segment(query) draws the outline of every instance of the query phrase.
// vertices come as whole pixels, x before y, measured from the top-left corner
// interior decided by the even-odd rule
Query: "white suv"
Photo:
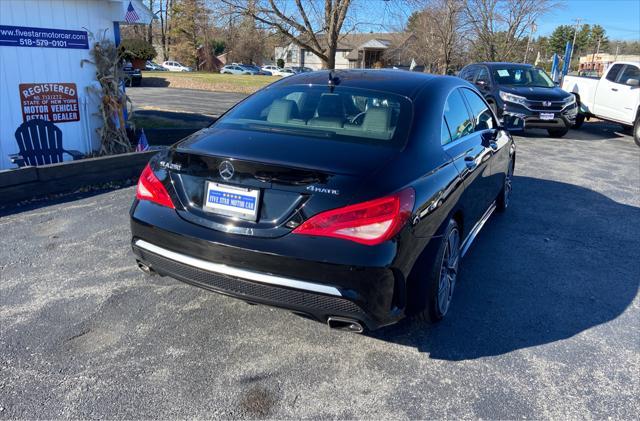
[[[176,61],[166,61],[162,63],[162,67],[170,71],[177,72],[190,72],[194,70],[191,67],[185,66],[180,63]]]

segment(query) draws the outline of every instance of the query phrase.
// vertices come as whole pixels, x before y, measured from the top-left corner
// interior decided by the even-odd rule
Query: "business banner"
[[[34,119],[40,119],[57,123],[79,121],[80,119],[77,91],[75,83],[28,83],[19,85],[21,105],[24,122]]]
[[[86,31],[28,27],[0,25],[0,46],[29,47],[52,48],[83,49],[89,49],[88,35]]]

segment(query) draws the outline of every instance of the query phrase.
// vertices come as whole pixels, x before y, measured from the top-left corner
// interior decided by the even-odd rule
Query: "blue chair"
[[[33,166],[63,162],[63,155],[68,154],[75,160],[84,156],[81,152],[73,150],[65,150],[62,146],[62,133],[60,129],[51,122],[39,119],[35,119],[22,123],[15,132],[15,136],[19,149],[19,154],[9,154],[11,162],[19,167],[29,166]]]

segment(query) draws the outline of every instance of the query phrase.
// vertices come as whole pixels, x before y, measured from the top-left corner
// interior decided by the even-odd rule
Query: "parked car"
[[[296,73],[293,69],[289,68],[282,68],[284,69],[280,69],[273,75],[276,75],[284,77],[295,75]]]
[[[150,71],[167,71],[167,69],[166,69],[160,65],[152,61],[146,61],[145,66],[145,70]]]
[[[318,71],[291,76],[261,90],[235,106],[205,131],[198,132],[152,158],[140,177],[136,197],[130,211],[133,250],[139,267],[147,273],[166,275],[191,284],[248,301],[282,307],[329,324],[333,328],[359,332],[391,324],[408,315],[435,322],[444,317],[450,307],[461,259],[492,212],[509,207],[516,151],[510,133],[499,126],[487,103],[472,85],[458,78],[388,70],[362,70],[354,71]]]
[[[137,87],[141,85],[142,79],[142,75],[140,70],[134,68],[131,62],[125,62],[122,69],[125,74],[124,82],[126,86],[130,86]]]
[[[506,127],[512,129],[538,128],[546,129],[551,137],[563,137],[575,123],[578,108],[574,96],[568,94],[557,86],[543,69],[537,68],[531,65],[511,63],[479,63],[465,66],[457,76],[476,85],[498,117],[503,119]]]
[[[290,67],[296,74],[299,73],[309,72],[314,71],[312,68],[306,67]]]
[[[272,73],[272,75],[276,76],[280,76],[284,77],[289,76],[296,74],[296,72],[290,68],[279,68],[276,66],[271,65],[267,65],[262,67],[262,70],[268,71]]]
[[[258,72],[252,69],[250,69],[240,65],[226,65],[220,69],[220,74],[224,74],[247,75],[254,75],[258,74]]]
[[[563,80],[561,88],[575,96],[581,111],[576,122],[577,128],[581,125],[585,118],[594,116],[601,119],[622,124],[625,127],[633,129],[634,139],[640,146],[640,62],[615,62],[608,67],[601,79],[566,75]]]
[[[269,76],[273,74],[269,71],[264,70],[257,66],[253,65],[249,65],[243,64],[242,67],[250,70],[256,73],[251,73],[253,74]]]
[[[162,63],[162,67],[163,67],[169,71],[176,72],[191,72],[194,70],[190,67],[186,66],[176,61],[166,61]]]
[[[274,76],[279,69],[280,71],[280,68],[275,65],[265,65],[261,67],[262,70],[271,72]]]

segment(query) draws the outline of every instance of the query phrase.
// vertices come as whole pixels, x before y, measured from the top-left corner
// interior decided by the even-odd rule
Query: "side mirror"
[[[493,129],[489,130],[485,130],[481,135],[481,142],[482,146],[486,147],[490,147],[493,142],[494,144],[497,137],[498,131],[499,130]]]
[[[630,86],[639,86],[640,84],[640,80],[638,79],[631,78],[627,79],[625,83]]]

